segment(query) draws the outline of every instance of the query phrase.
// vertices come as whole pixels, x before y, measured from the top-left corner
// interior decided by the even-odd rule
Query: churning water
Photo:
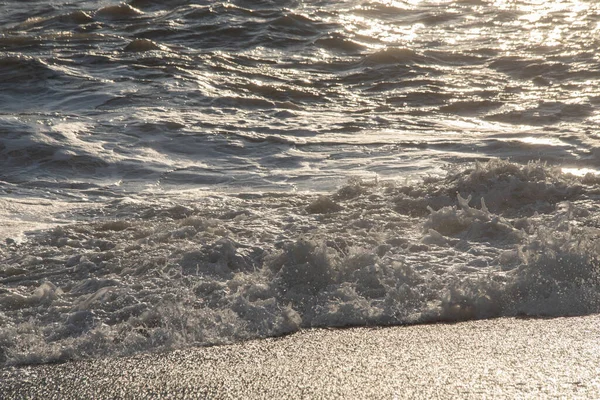
[[[517,315],[554,316],[600,312],[600,200],[600,111],[600,5],[585,0],[345,1],[202,1],[198,0],[66,1],[0,1],[0,343],[0,362],[6,365],[128,354],[278,335],[310,327],[405,324]]]

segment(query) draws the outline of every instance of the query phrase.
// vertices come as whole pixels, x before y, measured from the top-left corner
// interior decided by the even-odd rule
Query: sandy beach
[[[600,315],[546,319],[521,319],[507,318],[459,323],[382,328],[362,328],[304,331],[285,337],[253,341],[224,346],[180,350],[162,354],[146,354],[128,358],[91,360],[54,365],[6,368],[0,371],[0,392],[4,398],[17,399],[136,398],[389,398],[598,398],[600,394]]]

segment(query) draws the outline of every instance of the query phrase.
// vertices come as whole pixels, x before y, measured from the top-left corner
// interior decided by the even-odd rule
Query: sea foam
[[[30,235],[24,243],[8,242],[2,246],[0,308],[0,356],[4,364],[33,363],[151,351],[280,335],[306,328],[404,324],[515,316],[558,316],[583,314],[600,311],[598,265],[600,229],[595,225],[597,185],[538,162],[522,165],[494,159],[410,186],[389,182],[364,182],[356,179],[328,196],[280,194],[216,195],[193,198],[151,198],[133,202],[117,200],[95,212],[90,222],[62,226]]]

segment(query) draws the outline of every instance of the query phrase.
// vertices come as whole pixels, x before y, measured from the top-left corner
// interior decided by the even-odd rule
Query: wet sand
[[[430,399],[435,398],[600,398],[600,315],[550,319],[520,319],[508,318],[459,323],[383,328],[358,328],[338,330],[310,330],[280,338],[253,341],[231,345],[181,350],[168,353],[140,355],[128,358],[92,360],[31,367],[7,368],[0,370],[0,397],[9,399],[32,398],[44,399],[189,398],[378,398]]]

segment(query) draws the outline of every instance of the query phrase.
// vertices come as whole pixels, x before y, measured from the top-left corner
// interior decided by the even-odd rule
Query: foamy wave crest
[[[354,180],[329,196],[278,194],[219,195],[188,199],[117,200],[94,214],[94,222],[59,227],[32,235],[24,244],[9,240],[0,247],[0,358],[3,364],[37,363],[89,357],[121,355],[279,335],[305,328],[403,324],[514,316],[560,316],[600,312],[598,261],[600,253],[597,198],[600,193],[598,183],[564,174],[539,162],[522,165],[496,160],[449,173],[444,178],[428,178],[419,185],[404,186],[389,182],[366,182]]]

